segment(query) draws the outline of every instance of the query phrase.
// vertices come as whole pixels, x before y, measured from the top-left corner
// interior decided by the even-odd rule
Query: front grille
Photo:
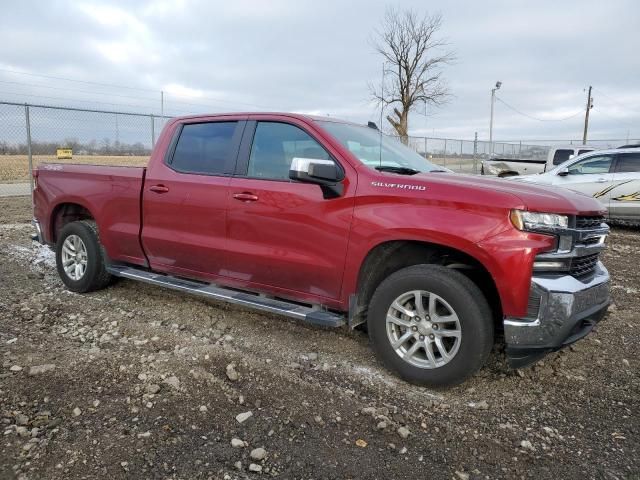
[[[605,220],[604,216],[576,216],[576,229],[592,229],[600,227]]]
[[[573,258],[571,264],[569,272],[573,276],[579,278],[587,276],[593,273],[596,267],[597,261],[598,263],[599,253],[593,254],[581,257]]]

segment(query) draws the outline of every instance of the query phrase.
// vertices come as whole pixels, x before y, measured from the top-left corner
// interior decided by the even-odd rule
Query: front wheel
[[[89,221],[77,221],[65,225],[58,236],[56,247],[56,265],[59,276],[68,289],[74,292],[83,293],[100,289],[106,287],[110,282],[112,278],[106,269],[106,256],[100,243],[97,228],[95,222]]]
[[[391,275],[378,286],[370,302],[367,322],[370,337],[375,351],[385,365],[406,380],[420,385],[442,386],[460,383],[481,368],[493,347],[493,326],[490,309],[483,294],[473,282],[457,271],[437,265],[415,265],[398,271]]]

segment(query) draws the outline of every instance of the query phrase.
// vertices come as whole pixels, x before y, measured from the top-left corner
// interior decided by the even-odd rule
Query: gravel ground
[[[278,317],[211,302],[123,280],[106,290],[82,296],[65,291],[56,274],[51,253],[29,241],[30,206],[27,198],[0,199],[0,478],[51,479],[110,478],[230,479],[268,477],[308,479],[389,478],[473,479],[496,478],[564,478],[640,479],[640,374],[639,345],[640,231],[614,228],[604,261],[613,275],[614,304],[599,330],[569,349],[551,355],[534,367],[516,372],[506,368],[499,346],[486,367],[459,388],[436,391],[405,384],[383,369],[372,355],[365,333],[317,329]]]

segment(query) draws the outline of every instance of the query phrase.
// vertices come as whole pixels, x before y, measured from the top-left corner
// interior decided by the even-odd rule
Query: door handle
[[[165,193],[169,192],[169,188],[163,185],[154,185],[150,187],[149,190],[156,193]]]
[[[599,183],[603,183],[607,182],[607,179],[605,178],[600,178],[595,182]]]
[[[244,202],[253,202],[258,200],[258,196],[254,194],[248,192],[245,192],[241,193],[237,193],[233,194],[233,198]]]

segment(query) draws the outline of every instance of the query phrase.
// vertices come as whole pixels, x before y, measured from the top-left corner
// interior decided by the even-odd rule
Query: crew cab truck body
[[[492,175],[502,177],[537,174],[551,170],[557,166],[574,157],[589,152],[596,150],[596,148],[584,145],[570,145],[568,146],[556,147],[550,148],[545,158],[536,159],[534,158],[501,158],[497,157],[482,161],[481,170],[481,175]]]
[[[59,275],[70,290],[82,293],[107,286],[114,277],[125,277],[285,315],[327,327],[356,326],[366,322],[374,350],[387,366],[411,382],[435,385],[458,383],[483,365],[498,335],[504,335],[509,359],[514,368],[523,366],[586,335],[605,313],[609,300],[609,275],[599,259],[608,232],[601,205],[593,198],[531,185],[443,172],[404,146],[380,135],[376,129],[339,121],[302,115],[264,113],[185,117],[172,120],[164,128],[146,168],[45,164],[36,169],[34,194],[36,239],[55,248]]]

